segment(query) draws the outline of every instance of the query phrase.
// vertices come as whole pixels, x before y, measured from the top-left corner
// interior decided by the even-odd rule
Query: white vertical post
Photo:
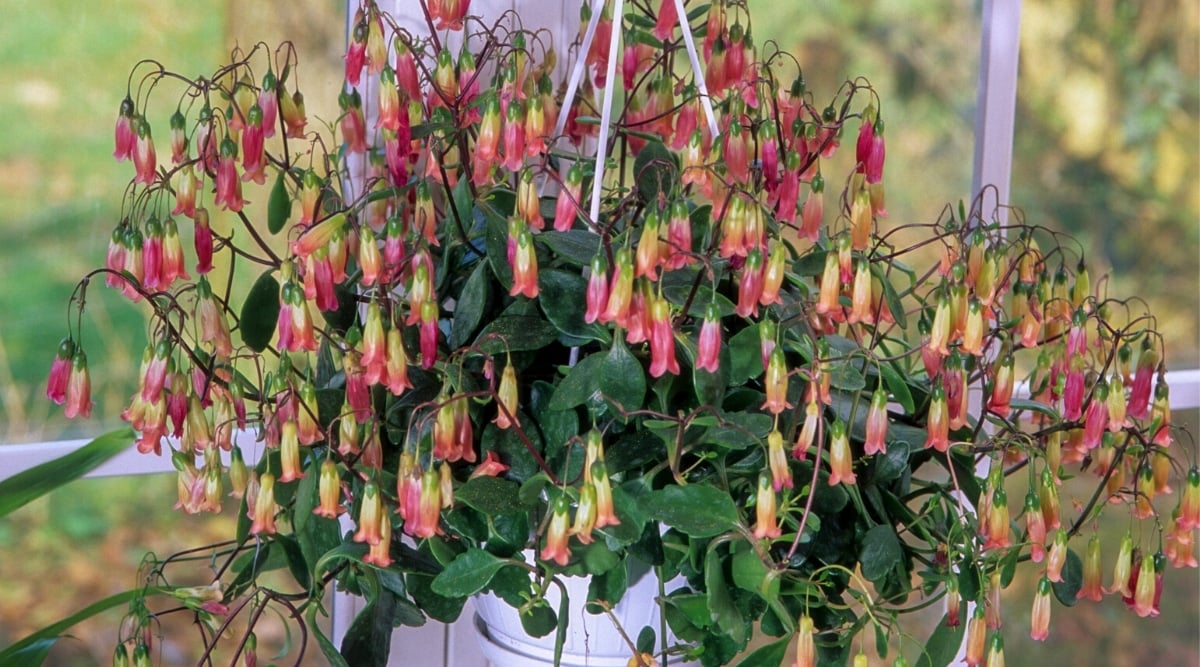
[[[1019,51],[1021,0],[982,0],[982,33],[975,130],[975,142],[972,195],[979,196],[982,188],[989,187],[987,194],[981,198],[979,211],[986,216],[998,206],[1004,206],[1009,203]],[[1002,207],[997,213],[1002,221],[1007,216]]]

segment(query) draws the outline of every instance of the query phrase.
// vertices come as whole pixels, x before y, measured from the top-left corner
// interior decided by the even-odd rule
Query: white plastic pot
[[[569,621],[560,664],[564,667],[626,667],[633,651],[607,614],[592,615],[584,610],[589,580],[582,577],[559,577],[567,589]],[[475,623],[482,652],[493,667],[529,667],[554,664],[555,631],[542,638],[529,637],[523,630],[517,610],[491,593],[475,598],[476,612]],[[635,573],[630,572],[631,582],[625,595],[612,611],[631,640],[635,641],[642,628],[648,625],[660,633],[659,608],[655,601],[658,591],[658,582],[651,570],[634,579]],[[551,608],[557,611],[560,599],[559,587],[552,585],[546,595]]]

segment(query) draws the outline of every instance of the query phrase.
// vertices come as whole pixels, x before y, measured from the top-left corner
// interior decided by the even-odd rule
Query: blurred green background
[[[293,39],[301,53],[300,73],[312,116],[333,119],[333,110],[314,107],[314,100],[339,88],[344,5],[333,0],[249,3],[236,1],[128,0],[82,3],[65,0],[0,0],[0,218],[0,442],[31,442],[98,433],[112,426],[131,389],[144,339],[142,313],[98,285],[89,291],[85,334],[98,404],[92,420],[70,424],[42,396],[45,371],[66,328],[67,301],[78,278],[101,261],[133,167],[112,161],[112,127],[130,69],[140,58],[154,57],[178,72],[211,73],[233,46]],[[1172,368],[1200,367],[1200,5],[1195,0],[1028,0],[1024,1],[1012,200],[1033,221],[1071,232],[1078,237],[1095,277],[1110,272],[1114,294],[1142,294],[1158,314]],[[829,98],[845,77],[866,75],[884,96],[888,147],[888,208],[895,223],[933,221],[946,203],[969,198],[979,36],[979,3],[951,0],[750,2],[753,37],[760,46],[772,39],[799,58],[810,88]],[[170,509],[175,481],[162,478],[81,482],[0,522],[0,646],[103,595],[135,585],[137,565],[147,547],[163,553],[190,545],[161,539],[186,520]],[[1175,611],[1151,622],[1135,618],[1115,600],[1056,614],[1047,646],[1030,647],[1025,628],[1028,591],[1012,590],[1005,635],[1010,665],[1036,659],[1053,664],[1198,664],[1197,570],[1167,574]],[[105,664],[110,658],[115,620],[82,627],[54,664]],[[220,536],[232,519],[228,514],[187,524],[193,537]],[[167,109],[151,120],[164,140]],[[1196,427],[1196,410],[1175,418]]]

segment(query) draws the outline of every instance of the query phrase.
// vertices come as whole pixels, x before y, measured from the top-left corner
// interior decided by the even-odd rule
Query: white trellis
[[[973,171],[973,193],[986,183],[993,188],[982,210],[989,210],[1008,201],[1012,162],[1012,153],[1017,84],[1021,0],[983,0],[981,11],[980,71],[978,80]],[[420,628],[400,628],[394,635],[392,664],[414,667],[447,667],[485,664],[476,640],[472,611],[468,605],[457,623],[447,625],[431,622]],[[88,440],[59,441],[0,446],[0,480],[83,447]],[[536,11],[519,12],[523,21],[552,31],[562,55],[577,26],[573,4],[535,0]],[[88,477],[105,477],[174,472],[169,457],[147,457],[130,448],[90,473]],[[1171,408],[1177,410],[1200,408],[1200,369],[1171,372]],[[332,632],[335,643],[339,642],[360,604],[356,598],[336,593],[333,600]],[[507,10],[516,10],[521,0],[475,0],[471,11],[494,17]],[[394,16],[413,18],[414,0],[392,0]],[[349,0],[348,17],[358,3]]]

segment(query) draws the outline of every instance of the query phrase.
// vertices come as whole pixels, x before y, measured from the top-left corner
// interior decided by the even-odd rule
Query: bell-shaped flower
[[[585,299],[586,305],[584,320],[588,323],[594,323],[599,319],[607,304],[609,296],[608,292],[609,286],[608,265],[602,249],[592,258],[588,279]]]
[[[189,279],[184,262],[183,249],[176,222],[168,217],[162,223],[163,232],[162,241],[161,269],[159,289],[165,290],[177,279]]]
[[[568,547],[568,540],[570,532],[569,521],[570,502],[565,493],[559,495],[553,507],[551,516],[546,533],[546,541],[539,555],[540,559],[544,561],[552,561],[565,568],[571,556]]]
[[[763,270],[761,288],[758,301],[760,305],[766,306],[777,303],[782,303],[779,294],[785,276],[787,256],[785,246],[776,240],[771,242],[765,266]]]
[[[567,173],[566,177],[557,197],[553,226],[556,231],[565,232],[572,228],[579,212],[579,205],[581,194],[583,175],[582,169],[578,162],[573,162]]]
[[[437,359],[437,352],[439,332],[438,327],[438,305],[432,301],[428,301],[422,304],[420,311],[419,333],[421,364],[424,371],[432,368]]]
[[[200,340],[212,345],[214,351],[218,357],[228,359],[233,353],[232,341],[227,320],[223,309],[214,296],[206,278],[202,276],[196,281],[197,307],[196,315],[200,323],[201,332]]]
[[[845,423],[839,419],[833,423],[830,429],[830,463],[831,473],[829,479],[829,485],[834,486],[840,483],[852,485],[856,483],[856,476],[853,470],[853,460],[849,440],[849,436]]]
[[[263,111],[256,101],[250,108],[247,114],[247,124],[241,135],[243,168],[242,181],[252,181],[260,185],[265,183],[266,176],[265,172],[266,162],[264,147]]]
[[[887,403],[887,394],[882,387],[877,387],[873,393],[866,421],[865,430],[864,453],[868,455],[886,453],[886,433],[888,424]]]
[[[776,427],[768,435],[767,441],[768,459],[773,488],[777,492],[785,488],[793,488],[793,480],[783,444],[783,436]]]
[[[493,422],[501,429],[506,429],[515,424],[519,426],[519,421],[517,412],[519,396],[515,369],[510,357],[501,376],[501,380],[497,392],[497,415]]]
[[[621,327],[628,328],[633,293],[634,266],[632,252],[627,248],[620,248],[616,255],[616,267],[612,274],[608,294],[608,298],[605,309],[599,316],[599,321],[603,324],[615,323]]]
[[[522,104],[519,100],[514,99],[507,102],[507,108],[504,114],[504,125],[502,131],[503,168],[513,172],[519,172],[523,166],[526,149],[526,140],[524,126],[524,112]]]
[[[512,261],[512,286],[510,290],[510,296],[524,295],[529,298],[536,298],[539,292],[538,281],[538,264],[531,231],[528,226],[522,225],[515,239],[511,236],[512,228],[510,224],[510,242],[515,241],[515,249]]]
[[[795,634],[796,642],[794,667],[815,667],[816,663],[815,631],[812,617],[805,613],[798,620]]]
[[[68,381],[71,371],[73,358],[76,347],[74,342],[70,337],[62,339],[59,345],[48,376],[46,395],[48,399],[60,405],[66,402]]]
[[[302,467],[299,448],[300,444],[298,436],[298,426],[295,420],[287,420],[282,423],[281,428],[280,452],[281,472],[278,481],[286,483],[305,477]]]
[[[946,393],[942,380],[939,378],[934,385],[927,418],[927,431],[928,435],[925,445],[925,449],[932,448],[942,453],[949,449],[949,412]]]
[[[806,460],[807,453],[815,441],[821,424],[821,410],[815,392],[810,397],[806,409],[805,420],[792,450],[792,456],[801,461]]]
[[[1048,636],[1048,630],[1050,618],[1050,605],[1051,582],[1047,577],[1043,576],[1039,581],[1031,610],[1031,628],[1030,637],[1036,641],[1044,641]]]
[[[753,536],[757,539],[767,538],[772,539],[779,537],[781,533],[777,515],[778,503],[775,489],[772,484],[772,475],[765,471],[759,474],[756,497],[756,521],[753,531]]]
[[[986,538],[982,548],[986,550],[1003,549],[1012,545],[1010,514],[1007,503],[1007,495],[1003,486],[998,486],[993,493],[991,504],[988,509]]]
[[[237,145],[231,138],[225,137],[221,142],[216,177],[216,195],[214,199],[215,203],[232,212],[239,212],[246,202],[242,199],[241,181],[238,177],[236,164],[237,152]]]
[[[976,607],[976,611],[967,625],[966,638],[964,649],[964,663],[969,667],[980,667],[984,664],[987,633],[983,609],[981,605]]]
[[[252,535],[269,534],[274,534],[276,530],[275,517],[279,510],[274,494],[275,476],[267,471],[259,477],[257,485],[257,492],[254,496],[255,500],[248,508],[249,514],[252,521],[248,532]]]
[[[213,236],[209,222],[208,211],[204,208],[197,208],[194,212],[194,248],[197,258],[196,271],[201,274],[206,274],[212,270],[213,244]]]
[[[575,535],[581,544],[589,544],[593,542],[592,533],[595,527],[597,517],[596,496],[596,490],[593,484],[584,482],[579,489],[579,499],[576,511],[574,523],[569,532],[571,536]]]
[[[71,366],[66,385],[64,414],[69,420],[78,417],[89,418],[93,405],[91,394],[91,381],[86,354],[80,347],[76,346],[72,355]]]
[[[833,252],[826,252],[824,271],[820,280],[819,297],[815,308],[816,312],[822,315],[841,315],[841,307],[839,300],[841,289],[840,269],[837,255]]]
[[[719,369],[719,360],[722,338],[719,310],[714,302],[707,305],[705,317],[700,329],[695,368],[703,370],[709,373],[716,373]]]
[[[660,234],[660,218],[657,211],[651,210],[646,215],[636,247],[635,277],[645,277],[653,281],[658,279],[658,269],[662,263],[663,255]]]
[[[366,543],[370,545],[377,545],[382,541],[381,526],[385,518],[385,510],[382,497],[377,484],[373,481],[368,481],[363,488],[357,522],[357,529],[352,538],[354,542]]]
[[[115,146],[113,157],[119,161],[123,161],[132,157],[135,149],[137,138],[134,128],[137,118],[134,102],[128,94],[121,103],[114,131],[114,142]]]
[[[143,118],[138,118],[135,123],[136,139],[132,156],[136,173],[134,183],[151,184],[155,181],[157,165],[155,149],[149,123]]]
[[[767,397],[761,408],[776,415],[793,406],[787,402],[788,383],[789,373],[785,356],[781,347],[776,347],[772,352],[766,368],[766,374],[764,380],[764,389]]]
[[[470,478],[474,478],[484,476],[497,477],[507,471],[510,468],[500,460],[497,454],[494,450],[489,450],[483,459],[470,474]]]
[[[674,329],[670,312],[669,303],[662,296],[651,296],[650,311],[650,338],[651,360],[649,371],[652,377],[660,377],[666,373],[678,375],[680,371],[675,348]]]
[[[747,318],[757,316],[760,299],[762,295],[764,284],[764,270],[762,254],[756,247],[748,253],[739,278],[738,301],[735,307],[735,311],[739,316]]]
[[[606,466],[601,453],[600,458],[587,467],[591,475],[591,482],[596,490],[596,500],[597,512],[596,527],[600,528],[611,525],[617,525],[621,523],[615,512],[611,481],[608,474]]]
[[[1039,563],[1046,558],[1046,550],[1045,546],[1047,533],[1044,517],[1041,511],[1039,498],[1036,492],[1031,489],[1026,496],[1023,511],[1026,529],[1025,539],[1030,545],[1030,554],[1032,562]]]

